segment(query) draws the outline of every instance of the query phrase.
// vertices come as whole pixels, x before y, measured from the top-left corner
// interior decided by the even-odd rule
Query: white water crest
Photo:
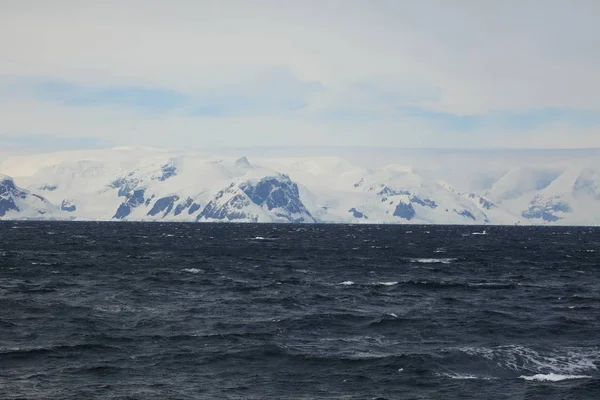
[[[528,381],[552,382],[557,382],[565,380],[582,379],[591,379],[591,376],[583,375],[564,375],[552,373],[548,374],[537,374],[533,376],[521,376],[519,377]]]
[[[452,262],[458,260],[455,258],[412,258],[408,260],[413,263],[432,264],[449,264]]]

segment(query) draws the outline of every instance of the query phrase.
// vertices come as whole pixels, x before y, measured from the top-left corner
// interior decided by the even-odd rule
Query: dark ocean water
[[[585,228],[486,227],[487,235],[475,234],[484,228],[432,226],[372,226],[3,222],[0,226],[0,399],[520,399],[600,399],[600,229]]]

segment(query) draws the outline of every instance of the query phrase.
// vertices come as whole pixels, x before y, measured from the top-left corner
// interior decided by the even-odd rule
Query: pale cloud
[[[595,19],[600,13],[600,1],[580,0],[572,3],[558,0],[488,1],[432,1],[372,0],[277,1],[109,0],[100,2],[73,0],[0,0],[0,120],[0,146],[9,144],[7,138],[59,137],[98,140],[113,144],[145,144],[174,147],[305,145],[488,147],[493,146],[540,147],[600,147],[600,80],[596,79],[600,64],[600,27]]]

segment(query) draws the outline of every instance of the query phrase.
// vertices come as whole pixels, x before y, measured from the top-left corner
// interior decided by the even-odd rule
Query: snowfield
[[[559,225],[600,225],[600,161],[600,152],[594,150],[502,153],[402,151],[384,154],[352,152],[345,156],[322,156],[305,157],[294,155],[275,157],[258,154],[250,157],[180,152],[141,148],[117,148],[30,155],[6,156],[0,160],[0,219],[34,219],[223,222],[458,224]]]

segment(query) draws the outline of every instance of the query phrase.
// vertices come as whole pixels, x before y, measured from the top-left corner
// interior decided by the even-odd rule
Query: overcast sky
[[[198,149],[218,147],[293,146],[490,147],[600,147],[600,0],[454,0],[317,0],[217,0],[0,0],[0,148],[4,150],[106,147],[124,145]]]

